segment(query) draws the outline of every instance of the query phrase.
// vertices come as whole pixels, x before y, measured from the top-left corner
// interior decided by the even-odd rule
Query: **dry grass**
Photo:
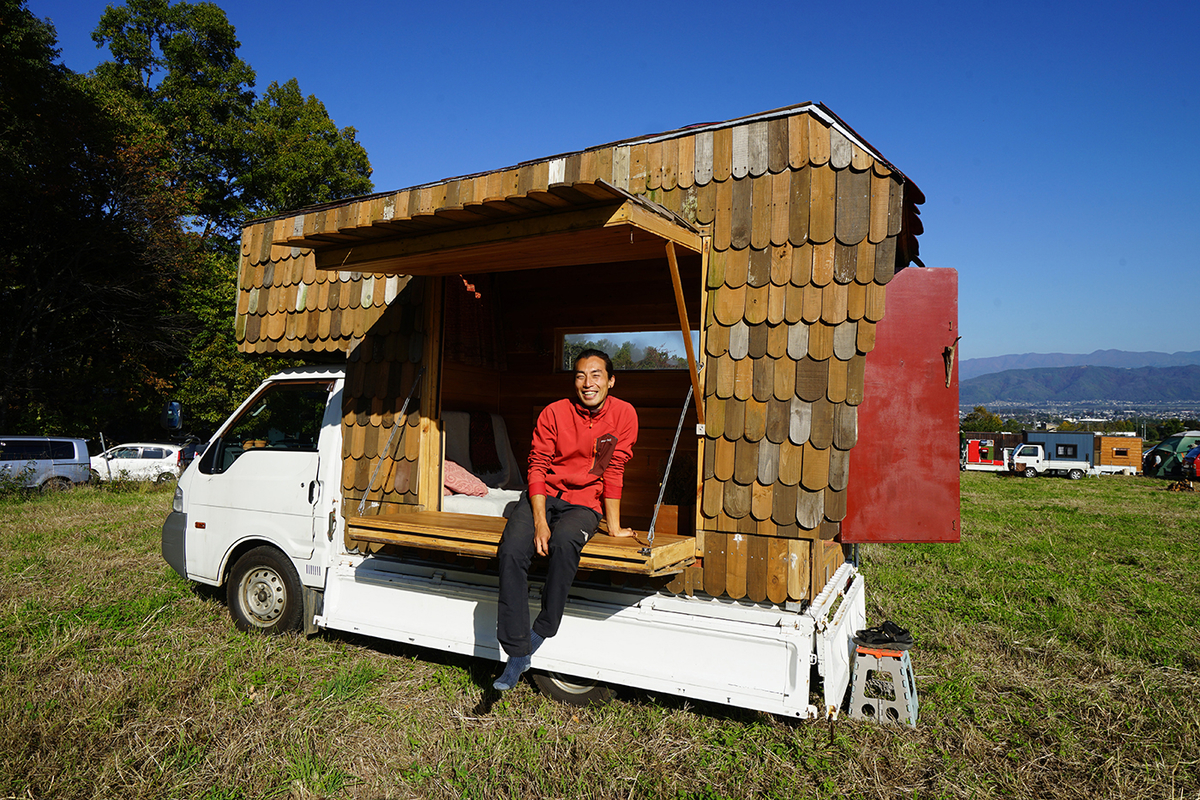
[[[625,690],[606,708],[577,710],[545,700],[526,683],[489,707],[493,664],[353,637],[263,638],[235,633],[219,593],[187,586],[158,555],[158,530],[170,500],[170,491],[115,493],[97,490],[0,503],[0,716],[0,796],[44,798],[475,797],[719,798],[752,797],[1089,797],[1200,797],[1200,660],[1195,656],[1200,608],[1197,562],[1200,496],[1165,492],[1163,483],[1139,479],[1013,480],[968,473],[963,482],[963,543],[956,546],[874,546],[863,549],[871,622],[892,618],[913,629],[922,717],[916,730],[852,722],[788,723],[763,715]]]

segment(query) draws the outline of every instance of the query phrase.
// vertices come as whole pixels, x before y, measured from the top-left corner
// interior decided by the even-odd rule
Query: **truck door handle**
[[[310,483],[308,489],[308,500],[310,504],[314,504],[319,496],[319,481],[315,480]]]

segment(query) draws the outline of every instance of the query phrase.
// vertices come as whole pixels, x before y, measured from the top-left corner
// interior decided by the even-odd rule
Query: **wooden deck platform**
[[[495,558],[498,544],[506,522],[503,518],[429,511],[412,511],[375,516],[357,516],[346,519],[349,538],[366,542],[397,545]],[[646,554],[646,534],[640,531],[636,538],[619,538],[598,532],[583,549],[580,568],[612,571],[649,576],[663,576],[677,573],[695,562],[695,537],[656,533],[653,545]]]

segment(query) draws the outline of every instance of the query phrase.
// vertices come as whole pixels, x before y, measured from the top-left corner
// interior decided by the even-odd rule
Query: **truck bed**
[[[347,534],[354,540],[419,548],[494,558],[506,521],[502,518],[432,511],[415,510],[374,516],[356,516],[347,518]],[[597,532],[583,549],[579,568],[603,570],[649,576],[663,576],[677,573],[695,562],[696,542],[695,537],[656,533],[652,547],[647,547],[647,534],[639,531],[637,536],[620,538]]]

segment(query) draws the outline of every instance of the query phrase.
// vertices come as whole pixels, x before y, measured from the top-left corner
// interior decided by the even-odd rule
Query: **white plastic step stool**
[[[913,671],[909,652],[859,645],[856,650],[850,715],[851,719],[872,719],[884,723],[903,722],[915,727],[918,714],[918,702]]]

